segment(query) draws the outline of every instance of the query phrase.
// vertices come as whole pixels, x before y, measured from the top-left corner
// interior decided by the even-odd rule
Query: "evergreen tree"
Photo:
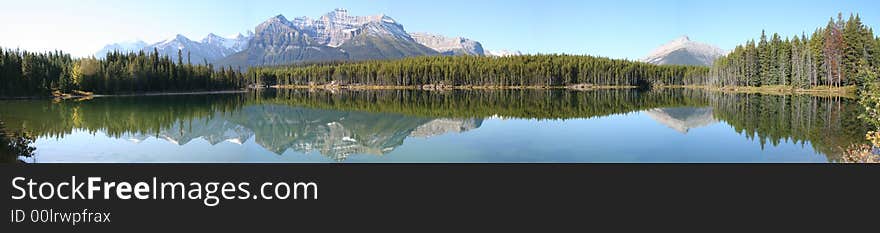
[[[739,46],[726,56],[718,59],[704,82],[713,85],[743,85],[756,86],[776,84],[805,88],[823,85],[834,86],[855,85],[865,89],[869,82],[873,82],[878,70],[878,38],[873,35],[873,30],[862,24],[859,15],[853,15],[845,21],[840,13],[837,19],[831,18],[826,26],[815,30],[809,37],[804,33],[791,39],[783,39],[774,33],[768,42],[766,32],[762,32],[758,45],[754,48],[754,40],[750,40],[743,46]]]
[[[757,49],[758,55],[758,67],[759,71],[757,79],[749,85],[756,86],[761,86],[762,84],[769,83],[769,78],[770,80],[772,70],[771,69],[772,63],[771,54],[772,52],[766,36],[765,31],[762,31],[760,38]]]

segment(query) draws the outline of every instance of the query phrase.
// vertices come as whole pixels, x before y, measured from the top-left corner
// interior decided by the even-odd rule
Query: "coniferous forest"
[[[758,42],[752,40],[743,45],[738,46],[729,54],[716,61],[703,85],[726,86],[751,86],[780,85],[804,88],[819,86],[856,86],[863,88],[877,79],[877,70],[880,64],[880,38],[875,37],[872,29],[862,24],[859,15],[850,15],[847,20],[840,13],[836,19],[831,18],[826,26],[817,29],[810,35],[803,34],[784,38],[777,34],[769,36],[763,31]]]
[[[0,48],[0,88],[0,96],[47,96],[54,91],[68,93],[74,91],[83,91],[108,94],[154,92],[228,90],[244,86],[242,74],[229,67],[216,69],[210,64],[195,65],[181,56],[176,62],[167,56],[159,56],[157,51],[152,52],[124,53],[114,52],[108,53],[105,59],[86,58],[76,59],[59,51],[43,53],[34,53],[25,51],[4,49]]]
[[[334,63],[252,68],[248,72],[249,81],[263,85],[320,85],[335,82],[341,85],[413,86],[439,84],[459,86],[563,86],[581,84],[612,86],[688,85],[703,79],[709,68],[704,67],[671,65],[662,66],[639,62],[590,56],[568,55],[525,55],[508,57],[446,56],[422,57],[414,57],[397,60],[384,60],[347,63]]]

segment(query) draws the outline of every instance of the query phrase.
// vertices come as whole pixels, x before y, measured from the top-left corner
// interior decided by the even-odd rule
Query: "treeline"
[[[72,83],[71,70],[74,60],[70,55],[58,51],[43,53],[34,53],[17,50],[5,50],[0,47],[0,96],[24,96],[40,94],[43,95],[48,95],[52,89],[70,89],[73,85]]]
[[[4,49],[0,48],[0,81],[3,85],[0,89],[0,96],[48,96],[52,91],[69,92],[76,90],[107,94],[172,91],[223,90],[245,87],[242,74],[231,68],[216,69],[210,64],[193,65],[189,60],[185,64],[181,55],[176,62],[167,56],[160,56],[158,51],[131,53],[110,52],[105,59],[86,58],[76,59],[60,51],[41,53]]]
[[[318,91],[303,89],[285,89],[263,89],[248,93],[252,104],[288,105],[322,109],[380,113],[391,113],[430,118],[479,118],[494,117],[548,120],[598,117],[664,107],[675,107],[695,105],[709,105],[705,100],[688,98],[684,93],[695,92],[689,89],[671,89],[667,91],[651,91],[647,92],[627,89],[615,89],[584,91],[516,89],[432,91],[407,90],[333,91]]]
[[[851,85],[862,87],[869,83],[877,80],[878,67],[880,67],[880,38],[875,37],[872,29],[862,24],[859,15],[851,15],[846,21],[840,13],[836,20],[832,18],[825,27],[816,29],[811,36],[803,35],[783,38],[775,32],[769,39],[763,31],[758,42],[752,40],[743,45],[738,46],[728,55],[717,60],[711,69],[709,75],[702,85],[725,86],[750,86],[783,85],[806,88],[823,85],[837,87]]]
[[[334,63],[250,68],[247,73],[248,81],[262,85],[321,85],[325,84],[354,85],[406,86],[431,85],[472,86],[563,86],[581,84],[606,85],[613,86],[686,85],[704,79],[709,68],[692,66],[661,66],[638,62],[589,56],[565,55],[526,55],[506,57],[448,56],[414,57],[397,60],[384,60],[347,63]]]

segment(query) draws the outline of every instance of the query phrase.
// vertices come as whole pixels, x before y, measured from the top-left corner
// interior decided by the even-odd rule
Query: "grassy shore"
[[[857,87],[855,86],[834,87],[828,86],[820,86],[809,88],[797,88],[789,86],[777,85],[772,85],[756,87],[752,86],[738,86],[718,87],[710,86],[688,85],[669,85],[665,86],[656,86],[653,88],[681,88],[698,89],[734,93],[759,94],[781,95],[806,94],[817,96],[832,97],[857,98]]]

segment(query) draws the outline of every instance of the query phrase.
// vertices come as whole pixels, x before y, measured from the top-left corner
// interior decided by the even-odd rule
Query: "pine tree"
[[[769,68],[768,76],[766,78],[765,85],[781,85],[780,80],[782,80],[782,77],[780,77],[781,72],[781,68],[779,63],[780,51],[782,46],[780,36],[776,33],[774,33],[771,38],[770,42],[768,44],[768,52],[766,64]]]
[[[777,48],[777,85],[790,85],[791,63],[792,63],[791,50],[792,43],[787,37],[784,41],[780,41]]]
[[[767,36],[763,30],[757,47],[758,59],[758,67],[759,71],[757,79],[755,83],[752,83],[752,86],[760,86],[767,83],[770,77],[771,69],[771,49],[768,43]]]
[[[844,41],[843,50],[842,72],[844,77],[856,77],[855,75],[858,71],[861,60],[866,59],[868,55],[865,46],[864,36],[862,32],[863,28],[860,18],[851,14],[843,29],[842,36]],[[854,84],[852,78],[846,84]]]

